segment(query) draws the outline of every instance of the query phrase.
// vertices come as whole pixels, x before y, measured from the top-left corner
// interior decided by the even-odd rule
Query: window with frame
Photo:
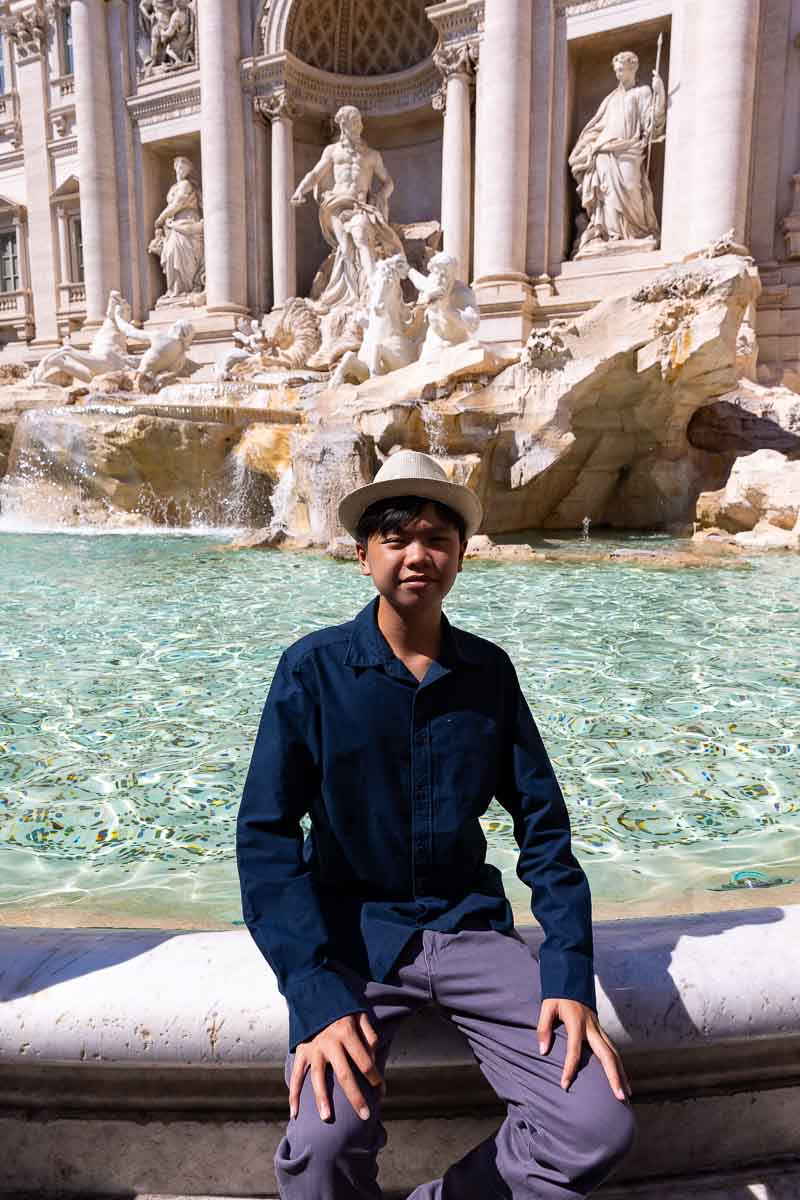
[[[72,32],[71,12],[68,8],[60,11],[61,42],[62,50],[62,74],[67,75],[74,74],[74,62]]]
[[[71,280],[76,283],[84,281],[84,271],[83,248],[81,219],[79,215],[70,218],[69,224],[70,234],[71,262]]]
[[[20,286],[18,262],[18,251],[16,230],[0,231],[0,292],[7,293],[18,291]]]

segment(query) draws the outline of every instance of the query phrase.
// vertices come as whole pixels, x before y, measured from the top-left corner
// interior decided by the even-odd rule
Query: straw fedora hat
[[[372,483],[357,488],[344,496],[338,506],[338,518],[343,527],[354,537],[360,516],[373,502],[385,498],[412,495],[438,501],[459,512],[465,520],[467,538],[473,535],[482,523],[483,511],[479,499],[467,486],[451,483],[443,469],[430,455],[405,448],[393,454],[382,464]]]

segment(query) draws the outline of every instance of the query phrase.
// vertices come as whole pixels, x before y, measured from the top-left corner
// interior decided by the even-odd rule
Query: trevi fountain
[[[102,1091],[59,1074],[51,1104],[82,1115],[63,1138],[40,1112],[14,1126],[13,1187],[33,1194],[73,1185],[89,1193],[265,1194],[248,1138],[266,1119],[242,1081],[199,1083],[204,1131],[169,1151],[149,1140],[159,1106],[184,1104],[186,1080],[153,1085],[142,1065],[262,1069],[281,1030],[276,996],[257,1012],[242,925],[233,849],[235,814],[263,700],[282,648],[308,630],[349,618],[371,595],[335,511],[341,492],[370,481],[386,458],[403,447],[428,452],[480,497],[485,515],[446,607],[451,621],[500,642],[512,656],[566,795],[576,848],[592,884],[607,1024],[655,1095],[636,1171],[668,1174],[797,1151],[782,1112],[792,1001],[743,1008],[780,966],[800,895],[797,765],[800,726],[800,0],[66,0],[0,0],[0,661],[0,921],[0,980],[10,990],[0,1031],[0,1135],[11,1083],[30,1109],[50,1059],[94,1071],[125,1062],[129,1089]],[[530,925],[530,893],[518,883],[510,815],[494,801],[480,820],[520,926]],[[741,1000],[711,999],[723,952],[753,968]],[[681,1110],[664,1097],[672,1057],[701,1038],[702,1068],[681,1067]],[[746,1128],[722,1109],[736,1090],[755,1097]],[[425,1054],[412,1047],[415,1096],[433,1087]],[[758,1080],[753,1056],[729,1048],[761,1033]],[[695,1082],[716,1124],[705,1140]],[[400,1188],[408,1172],[396,1160],[387,1175]],[[232,1111],[209,1117],[224,1090]]]

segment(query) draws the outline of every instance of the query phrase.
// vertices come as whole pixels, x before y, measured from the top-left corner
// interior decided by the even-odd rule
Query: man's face
[[[363,129],[363,123],[361,117],[356,114],[346,116],[343,120],[342,125],[343,132],[352,140],[359,140]]]
[[[418,515],[401,530],[371,536],[366,550],[357,544],[357,553],[363,574],[372,577],[378,592],[398,610],[408,614],[440,604],[451,588],[462,565],[466,542],[461,543],[456,528],[439,517],[432,503],[426,503]]]
[[[616,78],[623,83],[631,83],[635,79],[636,69],[629,61],[621,60],[623,61],[614,61],[613,65]]]

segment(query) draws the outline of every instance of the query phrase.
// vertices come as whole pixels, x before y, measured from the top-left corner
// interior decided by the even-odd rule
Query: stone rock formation
[[[793,534],[800,518],[800,461],[792,461],[776,450],[763,449],[738,458],[724,487],[716,491],[701,493],[697,503],[697,521],[704,526],[710,526],[735,534],[758,530],[754,544],[775,532],[772,542],[786,541],[791,546],[792,539],[781,538],[779,534]]]

